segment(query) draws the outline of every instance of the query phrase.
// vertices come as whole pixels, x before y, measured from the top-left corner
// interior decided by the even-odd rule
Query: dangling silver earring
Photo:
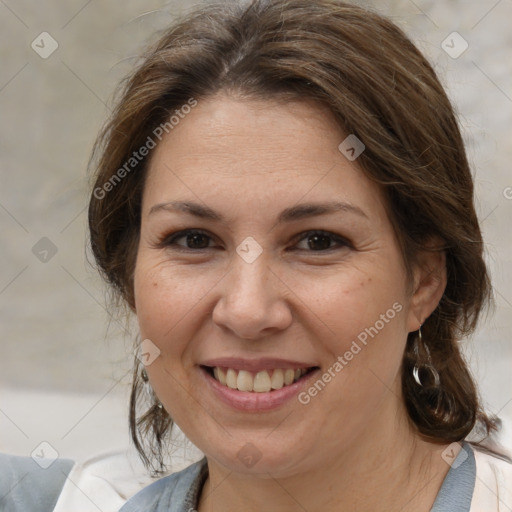
[[[430,352],[426,344],[424,344],[422,340],[421,325],[418,332],[418,336],[414,342],[414,353],[417,361],[414,366],[412,373],[415,381],[419,386],[424,387],[424,385],[421,381],[419,374],[420,370],[428,370],[432,376],[434,382],[432,387],[437,388],[440,386],[440,377],[438,372],[432,363]],[[421,344],[427,356],[427,362],[420,364],[417,363],[420,359],[420,352],[419,345]]]
[[[143,382],[143,387],[149,402],[152,403],[156,403],[158,409],[164,408],[156,396],[152,388],[145,368],[144,367],[141,371],[140,375]]]

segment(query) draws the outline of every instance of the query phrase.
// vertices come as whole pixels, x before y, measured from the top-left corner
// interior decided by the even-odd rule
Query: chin
[[[216,463],[222,466],[227,470],[235,473],[255,476],[260,475],[267,478],[284,477],[291,476],[301,469],[299,468],[306,464],[307,456],[294,448],[281,445],[279,448],[260,442],[244,441],[240,443],[235,443],[231,445],[240,444],[241,448],[236,450],[227,452],[211,451],[205,454],[208,460],[212,460]]]

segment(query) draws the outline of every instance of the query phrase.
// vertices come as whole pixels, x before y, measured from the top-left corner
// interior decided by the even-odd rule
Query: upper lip
[[[288,360],[277,358],[267,358],[249,359],[237,357],[223,357],[221,358],[209,359],[202,362],[201,365],[211,367],[222,367],[231,368],[237,370],[243,370],[255,372],[272,369],[285,369],[290,368],[295,369],[310,368],[318,365],[292,360]]]

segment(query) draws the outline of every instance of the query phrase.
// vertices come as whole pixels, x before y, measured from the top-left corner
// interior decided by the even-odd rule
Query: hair
[[[431,363],[439,375],[441,387],[429,386],[423,373],[424,386],[418,386],[411,373],[418,360],[415,349],[418,333],[409,334],[403,358],[402,388],[409,419],[420,434],[437,443],[463,440],[476,425],[487,435],[497,428],[495,419],[489,418],[481,408],[476,386],[457,342],[472,332],[484,307],[491,300],[490,283],[483,255],[483,242],[473,202],[473,182],[463,142],[452,106],[431,65],[400,28],[386,18],[364,8],[332,0],[257,0],[249,2],[229,2],[204,6],[177,21],[145,54],[141,63],[124,82],[112,116],[99,135],[90,161],[94,168],[94,185],[88,212],[91,247],[99,269],[118,297],[134,310],[133,278],[139,238],[142,193],[150,155],[133,162],[133,154],[164,128],[168,134],[172,128],[168,119],[187,105],[223,93],[244,99],[274,99],[278,101],[313,101],[328,108],[345,133],[355,135],[366,145],[357,162],[365,174],[381,186],[409,276],[417,255],[428,248],[446,253],[447,286],[437,307],[422,325],[422,340],[430,355]],[[132,438],[146,465],[164,468],[161,446],[172,427],[172,418],[154,402],[140,418],[138,400],[142,387],[136,358],[130,405],[130,429]],[[432,249],[432,239],[442,242]]]

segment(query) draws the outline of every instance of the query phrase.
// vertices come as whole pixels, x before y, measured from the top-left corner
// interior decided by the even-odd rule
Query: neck
[[[271,512],[338,512],[342,511],[361,512],[380,510],[399,510],[403,512],[429,512],[449,467],[440,456],[446,446],[425,441],[415,434],[404,415],[394,414],[395,419],[401,417],[400,421],[376,421],[359,434],[350,447],[337,452],[334,446],[329,450],[320,467],[312,467],[310,471],[282,478],[276,478],[270,474],[257,476],[235,473],[218,464],[212,458],[208,459],[209,475],[200,498],[198,512],[266,511]]]

